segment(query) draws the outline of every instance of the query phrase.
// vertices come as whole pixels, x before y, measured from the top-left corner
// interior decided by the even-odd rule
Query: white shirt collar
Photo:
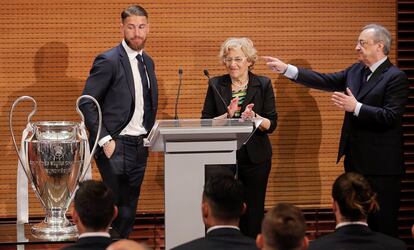
[[[369,67],[371,71],[371,72],[375,72],[375,71],[382,63],[386,61],[388,57],[386,55],[385,57],[381,59]]]
[[[212,230],[224,228],[229,228],[233,229],[240,230],[239,227],[235,226],[227,225],[215,225],[217,226],[213,226],[209,228],[208,229],[206,233],[208,233],[212,231]]]
[[[337,229],[344,226],[351,225],[363,225],[368,227],[368,224],[366,222],[360,221],[355,221],[353,222],[342,222],[337,224],[335,228],[336,229]]]
[[[107,232],[86,232],[79,235],[78,239],[79,238],[90,237],[105,237],[110,238],[110,234]]]
[[[132,60],[130,59],[135,59],[138,54],[140,54],[142,57],[143,50],[137,51],[134,50],[129,47],[125,41],[126,40],[122,40],[122,45],[125,50],[127,54],[129,59]]]

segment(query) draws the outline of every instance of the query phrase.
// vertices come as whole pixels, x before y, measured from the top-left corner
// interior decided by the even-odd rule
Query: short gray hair
[[[247,59],[251,64],[249,68],[250,71],[253,67],[255,63],[258,58],[256,49],[254,48],[253,43],[249,38],[243,37],[241,38],[228,38],[221,46],[219,56],[220,60],[224,63],[223,60],[227,55],[231,49],[235,49],[240,48],[243,52]]]
[[[385,27],[378,24],[368,24],[362,28],[362,31],[366,30],[371,29],[374,31],[374,38],[373,38],[376,43],[381,42],[384,44],[383,53],[386,55],[388,55],[390,51],[391,45],[392,40],[390,32]]]

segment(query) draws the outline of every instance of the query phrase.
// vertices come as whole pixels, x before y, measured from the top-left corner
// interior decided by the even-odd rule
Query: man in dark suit
[[[278,250],[282,249],[297,250],[307,250],[309,243],[308,239],[306,236],[306,222],[301,210],[293,205],[286,203],[280,203],[266,213],[262,223],[262,232],[257,236],[256,243],[259,249],[268,250]]]
[[[92,180],[88,180],[80,183],[79,188],[76,192],[74,199],[74,208],[72,215],[73,220],[76,225],[80,235],[77,242],[62,249],[65,250],[79,250],[83,249],[94,250],[103,250],[110,245],[111,241],[108,231],[110,225],[112,221],[117,215],[117,209],[113,201],[113,192],[105,186],[101,181]]]
[[[402,118],[408,98],[409,89],[407,76],[389,61],[388,56],[391,44],[391,36],[388,30],[382,26],[375,24],[371,24],[364,27],[358,38],[355,49],[359,56],[359,63],[354,64],[342,71],[329,74],[324,74],[286,64],[276,58],[266,57],[268,66],[275,71],[283,74],[289,78],[310,87],[328,91],[337,91],[332,96],[333,103],[346,113],[343,124],[337,162],[345,155],[344,163],[346,172],[356,172],[365,176],[369,181],[378,195],[380,210],[369,217],[368,222],[372,230],[395,236],[399,235],[397,221],[400,199],[400,187],[401,177],[404,172],[402,125]]]
[[[241,214],[245,212],[246,206],[243,200],[243,194],[244,190],[241,182],[231,176],[226,175],[222,176],[214,176],[208,179],[204,187],[202,202],[202,211],[203,221],[207,229],[206,236],[189,242],[173,248],[175,250],[206,250],[210,249],[215,250],[224,249],[228,250],[235,249],[242,250],[257,249],[255,243],[254,239],[243,235],[238,227]]]
[[[329,250],[333,249],[350,250],[403,250],[407,249],[406,244],[400,240],[381,233],[371,231],[367,224],[367,214],[378,208],[376,195],[367,180],[361,175],[353,172],[340,175],[334,182],[332,190],[332,197],[333,201],[332,206],[336,219],[337,224],[334,233],[333,233],[310,242],[309,250]]]
[[[124,40],[116,47],[97,56],[91,69],[83,93],[95,97],[101,106],[103,118],[101,134],[98,140],[99,148],[95,156],[99,171],[105,184],[114,192],[116,203],[120,213],[112,225],[114,230],[118,231],[121,237],[127,238],[134,225],[138,200],[147,162],[148,150],[143,144],[143,139],[153,126],[157,110],[157,81],[154,69],[154,61],[143,51],[149,30],[148,15],[145,9],[137,5],[133,5],[124,10],[121,14],[121,30],[124,35]],[[96,108],[93,103],[84,101],[80,107],[85,116],[85,122],[90,134],[90,143],[94,143],[98,128],[98,120]]]

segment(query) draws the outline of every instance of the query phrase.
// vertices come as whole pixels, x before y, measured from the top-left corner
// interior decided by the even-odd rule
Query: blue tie
[[[144,127],[148,132],[151,128],[151,120],[150,118],[152,113],[151,106],[151,90],[150,92],[147,76],[147,74],[144,62],[142,57],[139,53],[136,58],[137,58],[138,62],[138,67],[141,78],[142,87],[143,93],[144,106],[143,125]]]

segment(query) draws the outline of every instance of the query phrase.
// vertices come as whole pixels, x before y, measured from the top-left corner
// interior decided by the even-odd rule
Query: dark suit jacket
[[[135,90],[131,66],[126,51],[120,43],[118,46],[97,56],[95,59],[84,89],[83,94],[91,95],[98,101],[101,107],[103,118],[101,134],[99,139],[108,135],[114,136],[118,135],[131,119],[135,108]],[[152,108],[151,127],[154,123],[158,105],[157,79],[156,78],[153,60],[143,51],[143,59],[146,65],[150,83]],[[97,133],[98,125],[98,115],[94,104],[88,101],[82,101],[80,107],[85,117],[85,122],[90,134],[90,144],[93,145]]]
[[[334,233],[322,237],[310,242],[309,250],[380,250],[403,250],[407,249],[406,244],[402,241],[398,239],[388,236],[384,234],[371,231],[367,226],[361,225],[349,225],[338,228]]]
[[[270,141],[268,137],[268,133],[272,133],[275,129],[277,125],[277,115],[275,107],[275,98],[270,78],[259,76],[249,72],[249,83],[246,97],[241,108],[241,114],[249,103],[254,103],[253,109],[257,114],[270,120],[271,124],[269,129],[263,132],[258,129],[246,145],[248,156],[251,162],[256,163],[260,163],[270,159],[272,155],[272,150]],[[226,107],[212,87],[209,85],[205,100],[204,106],[202,112],[202,119],[207,118],[213,118],[227,112]],[[211,78],[211,85],[215,86],[222,96],[228,106],[232,98],[231,85],[231,79],[229,75],[224,75],[222,76]]]
[[[181,245],[171,249],[178,250],[214,250],[221,250],[219,249],[228,250],[236,249],[239,250],[256,250],[257,248],[254,239],[243,235],[239,230],[231,228],[221,228],[210,231],[204,238],[200,238]]]
[[[81,238],[75,243],[71,245],[65,247],[61,249],[63,250],[80,250],[84,249],[93,250],[105,250],[112,242],[111,238],[106,237],[95,236],[91,237],[85,237]]]
[[[346,112],[343,124],[337,162],[347,151],[352,154],[355,170],[364,175],[399,175],[404,172],[403,155],[402,120],[404,109],[408,99],[408,80],[406,74],[386,60],[373,73],[367,83],[361,86],[364,64],[357,63],[342,71],[336,73],[326,74],[319,73],[309,70],[300,68],[297,81],[310,87],[330,91],[344,91],[348,86],[356,99],[363,104],[357,117],[352,113]]]

